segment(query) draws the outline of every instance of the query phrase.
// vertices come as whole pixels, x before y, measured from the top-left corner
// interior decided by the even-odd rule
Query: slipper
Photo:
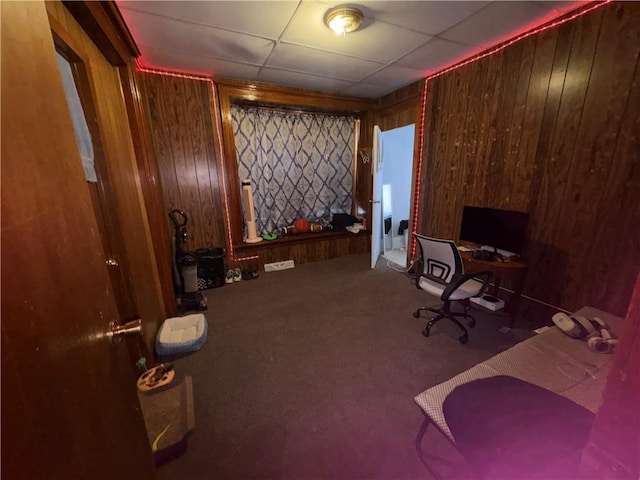
[[[257,279],[259,275],[257,271],[253,270],[242,270],[242,279],[244,280],[248,280]]]

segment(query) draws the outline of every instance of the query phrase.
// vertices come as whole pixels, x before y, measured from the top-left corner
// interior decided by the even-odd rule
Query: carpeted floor
[[[515,329],[506,335],[497,331],[507,320],[478,314],[478,325],[471,331],[468,345],[459,344],[457,327],[445,320],[437,324],[427,339],[420,334],[425,322],[414,318],[411,313],[419,306],[438,302],[414,286],[406,275],[388,268],[383,258],[374,270],[368,269],[368,255],[358,255],[298,266],[294,269],[260,274],[259,278],[207,291],[209,331],[207,341],[201,351],[173,360],[177,372],[193,377],[196,426],[184,455],[158,468],[158,479],[405,479],[432,478],[415,453],[414,439],[424,417],[412,399],[418,393],[507,348],[529,335],[526,329]],[[470,474],[457,452],[432,428],[425,438],[422,448],[446,459],[446,463],[433,462],[433,468],[448,478],[469,478]]]

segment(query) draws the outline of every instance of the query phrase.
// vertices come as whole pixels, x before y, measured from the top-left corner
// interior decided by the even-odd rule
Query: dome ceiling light
[[[345,6],[337,6],[328,10],[325,16],[325,24],[338,35],[345,35],[348,33],[356,31],[362,23],[364,16],[362,12],[356,8]]]

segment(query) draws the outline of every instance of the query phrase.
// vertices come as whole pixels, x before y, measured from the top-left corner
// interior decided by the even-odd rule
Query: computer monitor
[[[507,253],[522,254],[526,236],[529,213],[523,212],[478,207],[464,206],[461,227],[460,240],[498,249],[503,256]]]

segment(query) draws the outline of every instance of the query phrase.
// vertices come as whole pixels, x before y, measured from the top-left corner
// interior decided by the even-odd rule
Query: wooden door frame
[[[76,87],[79,95],[94,149],[95,166],[98,182],[86,182],[90,192],[106,258],[116,260],[118,265],[108,267],[121,323],[139,316],[133,294],[132,278],[130,266],[122,239],[122,234],[117,209],[109,207],[115,204],[115,195],[109,177],[103,143],[104,136],[98,118],[94,101],[96,95],[90,62],[80,46],[70,37],[65,29],[50,15],[49,20],[56,50],[69,61],[73,72]]]
[[[135,58],[140,57],[140,52],[115,2],[71,1],[62,0],[62,3],[110,63],[118,68],[129,122],[145,209],[162,298],[163,308],[167,316],[177,315],[177,306],[173,287],[172,264],[171,233],[168,228],[162,195],[162,185],[156,158],[144,125],[144,116],[140,93],[135,74]]]

